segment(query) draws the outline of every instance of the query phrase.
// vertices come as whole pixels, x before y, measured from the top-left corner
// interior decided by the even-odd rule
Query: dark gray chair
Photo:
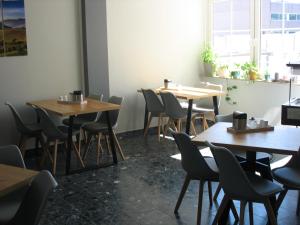
[[[217,222],[222,215],[228,203],[233,200],[237,200],[241,201],[240,214],[240,224],[244,224],[244,216],[246,204],[249,203],[250,224],[253,224],[253,202],[263,203],[266,209],[269,220],[271,225],[277,225],[276,217],[269,198],[276,196],[275,195],[283,190],[279,185],[272,182],[259,176],[254,173],[247,173],[243,170],[234,154],[227,149],[223,147],[219,147],[215,146],[208,142],[205,143],[211,150],[213,154],[219,169],[219,178],[221,186],[223,189],[225,194],[217,213],[215,218],[213,224],[217,224]]]
[[[141,89],[144,97],[145,99],[146,105],[149,115],[148,114],[149,119],[148,119],[146,128],[144,132],[144,136],[146,136],[151,122],[153,117],[157,117],[158,119],[158,141],[160,141],[161,126],[163,130],[163,117],[167,117],[168,116],[164,113],[165,111],[164,106],[155,92],[151,89]]]
[[[256,154],[256,160],[259,162],[269,166],[270,169],[270,161],[271,155],[267,153],[264,153],[260,152]],[[227,115],[216,115],[215,117],[215,121],[218,122],[228,122],[232,123],[233,121],[233,114],[229,114]],[[245,153],[236,153],[235,155],[240,162],[246,161],[246,157]],[[219,184],[214,195],[214,200],[216,200],[221,190],[221,186]]]
[[[43,109],[39,108],[35,108],[40,118],[41,122],[40,122],[42,129],[43,134],[44,134],[47,139],[45,146],[45,149],[42,162],[43,161],[44,161],[47,154],[52,162],[52,172],[54,176],[56,174],[57,156],[58,149],[58,145],[60,141],[64,142],[66,144],[68,140],[68,127],[64,126],[56,126],[56,125],[49,116],[47,112]],[[77,147],[74,142],[72,142],[72,146],[75,151],[75,153],[82,167],[84,167],[84,164]],[[54,142],[53,157],[52,156],[50,152],[50,146],[51,142]],[[73,131],[73,135],[79,134],[79,130],[74,129]]]
[[[102,134],[104,136],[106,141],[107,147],[109,150],[108,135],[108,130],[106,116],[103,112],[96,122],[84,124],[82,127],[83,131],[87,132],[88,136],[87,144],[85,148],[85,150],[83,154],[83,159],[85,159],[88,152],[89,151],[92,138],[97,136],[97,164],[99,164],[100,155],[103,150],[101,143]],[[114,139],[117,145],[117,148],[123,160],[125,160],[125,157],[122,149],[118,141],[114,130],[116,129],[118,124],[117,124],[119,113],[120,110],[111,110],[113,111],[109,111],[110,122],[112,126]],[[121,97],[113,96],[109,98],[108,102],[111,103],[115,104],[120,105],[122,104],[123,98]]]
[[[218,182],[219,180],[218,168],[213,157],[203,157],[199,151],[196,145],[192,143],[190,138],[187,134],[183,133],[172,133],[179,150],[181,154],[181,163],[183,168],[186,172],[185,180],[174,210],[174,213],[177,214],[183,198],[191,180],[196,180],[200,181],[198,202],[197,219],[197,224],[201,224],[201,217],[202,205],[203,191],[205,182],[208,182],[208,186],[209,194],[210,205],[212,205],[212,199],[211,182]],[[234,207],[233,212],[237,219],[237,214]]]
[[[182,121],[186,119],[187,115],[187,110],[183,108],[173,93],[167,92],[160,92],[160,95],[162,99],[165,108],[165,112],[169,119],[164,131],[164,138],[170,126],[174,126],[173,127],[177,133],[181,131],[181,127]],[[193,123],[191,123],[191,127],[194,134],[195,135],[196,135],[196,131]]]
[[[34,179],[29,187],[19,208],[13,218],[11,218],[9,222],[4,225],[38,225],[41,216],[44,208],[46,204],[48,195],[57,185],[57,183],[50,173],[47,171],[41,171]]]
[[[40,142],[41,145],[43,145],[43,140],[41,134],[41,128],[40,124],[36,123],[30,124],[25,124],[23,120],[18,112],[12,104],[8,102],[6,102],[5,105],[7,105],[11,111],[13,115],[16,126],[18,131],[21,135],[20,140],[18,145],[20,149],[23,156],[25,155],[26,147],[26,143],[28,139],[32,138],[36,138],[36,143]]]
[[[95,112],[97,113],[92,113],[82,114],[75,117],[73,121],[73,127],[77,129],[80,129],[82,125],[86,123],[95,122],[97,118],[100,113],[99,113]],[[97,100],[102,101],[103,97],[103,94],[99,95],[101,96],[94,95],[96,96],[90,96],[87,98],[91,98]],[[67,126],[69,126],[70,125],[69,118],[67,118],[62,121],[62,123]]]
[[[277,206],[277,210],[278,210],[286,195],[288,190],[298,190],[298,200],[296,213],[299,217],[300,205],[300,152],[298,151],[297,155],[294,155],[286,165],[282,167],[274,169],[272,172],[273,172],[273,176],[275,180],[282,184],[283,184],[284,189],[280,194],[278,198]]]
[[[29,186],[25,186],[1,198],[0,199],[0,224],[6,224],[16,213],[21,204],[23,198]],[[18,147],[14,145],[7,145],[9,146],[4,146],[0,147],[0,164],[4,164],[17,167],[25,168],[25,166],[23,158],[21,153]]]

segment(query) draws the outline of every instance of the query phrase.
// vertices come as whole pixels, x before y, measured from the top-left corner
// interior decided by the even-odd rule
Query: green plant
[[[227,103],[232,105],[236,105],[237,103],[236,101],[232,99],[231,94],[231,92],[238,89],[237,85],[229,85],[228,80],[226,80],[227,84],[227,88],[225,89],[227,89],[227,93],[226,94],[225,99]]]
[[[206,45],[203,49],[201,54],[201,58],[202,62],[214,65],[216,64],[216,61],[217,57],[210,45]]]
[[[251,62],[245,62],[245,63],[241,65],[241,68],[244,73],[244,77],[245,79],[249,79],[249,75],[251,71],[254,72],[256,72],[257,74],[258,70],[256,63],[253,61]]]

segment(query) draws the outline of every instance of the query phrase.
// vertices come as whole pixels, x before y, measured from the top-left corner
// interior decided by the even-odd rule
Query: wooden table
[[[31,182],[31,180],[39,173],[36,171],[30,170],[12,166],[1,164],[0,165],[0,198],[22,187]]]
[[[225,147],[231,150],[237,150],[241,151],[246,152],[246,161],[243,166],[243,167],[252,172],[259,171],[263,177],[272,180],[272,176],[270,173],[270,169],[265,165],[256,162],[256,152],[261,152],[282,154],[287,155],[294,155],[298,152],[300,144],[300,129],[292,127],[275,127],[273,131],[269,131],[253,133],[234,134],[227,132],[227,127],[231,127],[233,123],[227,123],[219,122],[214,125],[208,129],[196,136],[192,141],[196,144],[204,144],[205,141],[208,141],[216,145]],[[229,211],[230,205],[229,205],[221,220],[218,224],[226,224]],[[274,208],[276,208],[276,198],[270,199]]]
[[[69,116],[68,139],[68,148],[66,160],[66,174],[70,173],[71,152],[72,148],[72,139],[73,121],[75,116],[82,114],[92,113],[99,112],[106,112],[106,117],[109,134],[110,139],[110,143],[113,157],[113,163],[117,164],[118,161],[117,158],[114,141],[112,128],[111,123],[109,117],[109,111],[115,110],[119,110],[121,108],[120,105],[105,102],[101,102],[93,99],[87,99],[87,104],[66,104],[58,103],[56,99],[52,99],[48,100],[45,100],[28,102],[27,104],[33,106],[42,108],[59,116]],[[85,170],[91,169],[95,169],[95,167],[86,167]],[[84,170],[73,171],[72,173],[76,172],[80,172]]]
[[[174,94],[177,98],[187,100],[188,102],[187,120],[186,125],[186,133],[190,135],[190,127],[192,111],[193,103],[194,100],[207,98],[212,97],[213,99],[214,112],[216,116],[217,115],[219,114],[218,103],[218,96],[226,95],[225,94],[225,92],[212,89],[200,88],[190,87],[182,86],[184,87],[176,88],[168,88],[168,89],[161,87],[153,90],[158,94],[161,92],[170,92]],[[145,110],[144,129],[145,129],[147,125],[148,117],[148,110],[146,104],[145,106]],[[139,93],[142,90],[138,90]]]

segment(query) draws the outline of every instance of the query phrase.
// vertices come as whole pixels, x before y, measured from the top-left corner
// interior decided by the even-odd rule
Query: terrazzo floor
[[[64,154],[59,154],[60,161],[56,178],[59,185],[49,197],[48,203],[42,217],[40,225],[159,225],[191,225],[196,224],[196,216],[198,192],[198,182],[192,181],[179,210],[179,217],[175,216],[173,212],[185,175],[178,160],[171,158],[172,155],[179,153],[175,144],[172,140],[165,139],[158,143],[156,135],[150,134],[146,140],[139,134],[118,138],[127,157],[126,161],[119,161],[118,165],[68,176],[64,176]],[[278,225],[300,225],[300,219],[295,212],[297,201],[296,191],[290,191],[282,205],[278,217]],[[223,194],[219,195],[218,201],[210,208],[206,184],[205,189],[202,214],[202,225],[211,224]],[[264,208],[261,204],[254,204],[254,221],[256,225],[265,225],[267,220]],[[93,163],[95,153],[91,152],[89,156],[89,163]],[[26,163],[32,165],[32,159],[28,158]],[[234,224],[234,220],[231,215],[229,224]],[[249,224],[248,214],[246,212],[246,224]],[[238,211],[239,203],[235,202]],[[217,185],[213,184],[213,192]],[[111,160],[108,156],[105,160]]]

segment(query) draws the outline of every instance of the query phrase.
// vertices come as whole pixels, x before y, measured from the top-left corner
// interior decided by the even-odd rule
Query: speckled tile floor
[[[175,217],[173,210],[179,194],[184,178],[185,174],[181,167],[180,161],[174,159],[169,156],[179,153],[176,146],[171,140],[163,140],[159,143],[155,135],[150,135],[145,140],[142,135],[120,137],[120,142],[128,159],[125,161],[120,161],[118,165],[110,167],[68,176],[58,175],[56,178],[59,184],[55,191],[50,196],[45,210],[40,223],[42,225],[156,225],[160,224],[165,225],[191,225],[196,223],[196,216],[198,189],[198,182],[194,181],[191,183],[179,211],[179,217]],[[300,225],[300,219],[296,216],[295,212],[297,201],[296,192],[290,191],[287,196],[279,212],[278,220],[278,224],[285,225]],[[207,186],[205,186],[202,216],[202,225],[211,224],[223,194],[219,195],[218,203],[215,203],[210,209],[208,198]],[[263,206],[258,204],[254,204],[255,224],[260,225],[266,224],[266,215]],[[63,160],[58,168],[63,172]],[[234,224],[233,217],[230,217],[230,224]],[[248,224],[248,215],[246,215],[246,224]],[[60,158],[64,158],[64,154],[60,154]],[[213,184],[214,191],[217,184]],[[240,204],[236,203],[237,210]],[[92,160],[92,154],[89,160]]]

